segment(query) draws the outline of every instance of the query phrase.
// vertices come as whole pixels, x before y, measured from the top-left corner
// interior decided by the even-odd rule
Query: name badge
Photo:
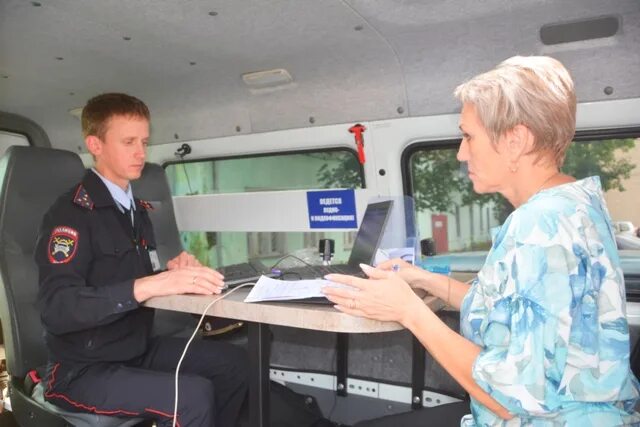
[[[156,272],[162,270],[158,255],[156,250],[149,250],[148,252],[153,271]]]

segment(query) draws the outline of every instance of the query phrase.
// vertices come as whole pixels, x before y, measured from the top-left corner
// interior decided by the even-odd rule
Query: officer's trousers
[[[99,363],[88,365],[77,365],[65,363],[51,363],[44,387],[46,400],[68,411],[91,412],[107,415],[152,419],[160,426],[171,426],[174,410],[174,377],[175,369],[187,340],[181,338],[159,337],[153,339],[146,355],[128,363]],[[248,359],[245,351],[241,348],[227,343],[196,339],[191,344],[180,369],[177,426],[235,427],[239,412],[246,395],[247,387]]]

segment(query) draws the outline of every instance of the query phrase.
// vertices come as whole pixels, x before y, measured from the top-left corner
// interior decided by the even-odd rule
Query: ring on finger
[[[192,285],[195,285],[196,283],[197,276],[195,275],[194,274],[192,281]]]
[[[357,304],[355,299],[351,299],[350,307],[351,309],[355,309],[357,308]]]

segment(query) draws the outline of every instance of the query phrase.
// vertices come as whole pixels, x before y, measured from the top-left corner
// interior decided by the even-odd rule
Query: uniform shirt
[[[598,176],[555,187],[538,193],[513,212],[496,234],[484,265],[463,301],[461,309],[461,333],[482,348],[472,367],[473,379],[516,418],[506,423],[473,399],[471,407],[475,426],[507,425],[560,426],[613,426],[640,423],[640,417],[633,409],[639,395],[637,382],[629,367],[629,333],[625,310],[625,288],[610,218],[603,197]]]
[[[133,295],[133,280],[153,273],[148,251],[155,248],[155,239],[147,211],[150,205],[136,199],[135,228],[128,215],[121,213],[112,196],[100,178],[93,171],[88,171],[81,184],[59,197],[43,218],[36,249],[35,257],[39,270],[39,284],[38,305],[45,330],[50,362],[83,363],[125,361],[142,355],[146,350],[153,319],[153,310],[139,306]]]
[[[133,209],[135,212],[135,202],[133,197],[131,185],[129,184],[126,191],[121,188],[117,185],[110,181],[99,173],[95,168],[91,168],[91,171],[97,175],[101,180],[107,188],[113,199],[117,202],[116,205],[123,214],[126,211]]]

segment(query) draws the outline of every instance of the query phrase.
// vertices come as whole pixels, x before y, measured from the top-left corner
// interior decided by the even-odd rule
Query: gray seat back
[[[154,208],[148,212],[153,225],[159,259],[162,266],[166,266],[166,262],[181,253],[183,248],[176,222],[171,192],[165,171],[160,165],[152,163],[146,163],[141,176],[138,180],[132,182],[132,190],[135,197],[150,203]],[[176,311],[156,310],[154,321],[153,335],[190,336],[197,322],[194,316]]]
[[[140,423],[141,419],[125,419],[102,415],[65,412],[44,401],[40,391],[40,399],[35,399],[23,389],[22,382],[29,371],[46,363],[47,354],[39,312],[36,307],[38,288],[38,270],[34,260],[35,243],[43,215],[59,196],[80,182],[86,171],[78,155],[72,152],[47,148],[12,146],[0,160],[0,317],[2,323],[8,371],[12,377],[11,384],[11,399],[14,415],[22,426],[59,426],[72,424],[79,427],[99,426],[103,427],[130,426]]]
[[[160,165],[152,163],[146,163],[140,178],[131,183],[134,196],[142,200],[150,202],[154,208],[148,212],[153,225],[156,238],[157,250],[160,262],[164,266],[166,262],[179,254],[183,249],[182,244],[177,226],[170,187],[164,170]]]
[[[8,371],[13,376],[23,378],[29,370],[45,364],[47,359],[40,316],[35,304],[38,291],[38,271],[34,259],[34,251],[38,231],[43,215],[59,195],[68,190],[80,181],[85,171],[79,156],[73,152],[44,148],[13,146],[8,149],[0,162],[0,275],[2,283],[0,287],[0,320],[2,324]]]

